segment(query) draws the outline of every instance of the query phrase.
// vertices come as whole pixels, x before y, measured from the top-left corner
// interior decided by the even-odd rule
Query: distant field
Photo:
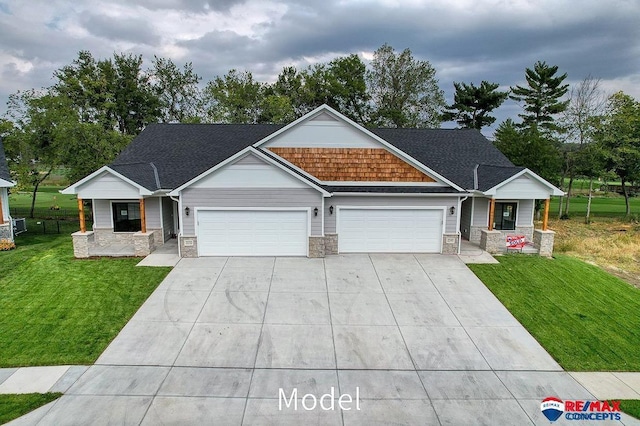
[[[63,195],[58,192],[64,187],[56,186],[40,186],[36,199],[36,208],[49,208],[56,206],[62,209],[77,209],[77,204],[76,197],[72,195]],[[15,208],[26,208],[31,206],[32,197],[32,193],[28,191],[21,191],[17,192],[12,192],[9,198],[10,207]]]
[[[623,196],[597,197],[594,196],[592,200],[591,213],[592,217],[601,217],[622,218],[625,214],[625,202]],[[588,200],[588,196],[578,196],[570,198],[570,205],[569,216],[584,217],[586,214]],[[640,214],[640,197],[630,197],[631,211],[633,213]],[[557,217],[560,197],[554,197],[551,204],[550,216]],[[566,198],[563,202],[565,204]]]

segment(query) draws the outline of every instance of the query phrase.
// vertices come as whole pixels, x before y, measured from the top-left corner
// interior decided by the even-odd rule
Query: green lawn
[[[43,394],[33,393],[31,394],[10,394],[0,395],[0,424],[4,424],[29,412],[56,399],[63,395],[60,393],[49,393]]]
[[[44,208],[48,209],[53,206],[57,206],[61,209],[68,210],[72,210],[77,209],[77,199],[75,195],[64,195],[59,193],[59,190],[63,189],[63,187],[57,186],[40,186],[36,199],[36,208]],[[9,205],[13,208],[31,208],[32,192],[27,190],[23,191],[13,191],[13,189],[9,199]]]
[[[69,234],[51,235],[37,235],[35,229],[16,238],[17,249],[0,253],[0,348],[0,367],[67,364],[92,364],[110,342],[167,274],[171,268],[158,268],[136,267],[140,259],[102,259],[78,260],[73,258],[72,244]]]
[[[638,355],[640,346],[640,290],[605,272],[600,269],[573,258],[559,255],[553,260],[536,256],[510,255],[499,257],[500,264],[469,265],[474,272],[554,358],[568,371],[640,371],[640,359]]]
[[[640,419],[640,400],[624,400],[622,401],[621,402],[621,407],[622,411],[638,419]]]
[[[614,196],[610,197],[592,197],[591,215],[594,217],[601,217],[622,218],[625,214],[625,202],[623,196]],[[577,196],[570,199],[570,210],[569,215],[573,217],[582,217],[586,215],[586,212],[588,200],[588,196]],[[630,197],[631,212],[636,214],[640,213],[640,197]],[[559,205],[559,197],[553,197],[550,209],[550,216],[557,217]],[[567,201],[564,199],[563,204]]]

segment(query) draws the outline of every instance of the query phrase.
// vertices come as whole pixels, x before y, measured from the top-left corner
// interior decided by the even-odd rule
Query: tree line
[[[496,122],[492,112],[509,98],[523,106],[518,120],[506,119],[496,130],[494,143],[514,164],[527,167],[549,180],[561,184],[569,177],[568,193],[576,177],[596,178],[614,172],[625,183],[637,181],[639,175],[638,102],[620,92],[606,99],[597,79],[589,77],[570,90],[565,82],[567,74],[558,74],[558,68],[539,61],[525,71],[526,84],[501,91],[499,83],[483,81],[479,84],[454,81],[454,102],[447,106],[433,66],[428,61],[415,59],[410,50],[397,51],[387,43],[376,50],[368,66],[355,53],[301,69],[290,66],[283,68],[273,83],[258,82],[250,71],[231,70],[204,84],[191,63],[179,65],[168,59],[155,56],[148,68],[144,68],[142,55],[115,53],[112,58],[96,59],[89,51],[81,51],[73,62],[54,71],[52,87],[18,92],[10,96],[7,114],[0,121],[0,132],[12,168],[22,185],[33,188],[35,198],[38,186],[55,167],[65,165],[70,180],[76,180],[109,162],[149,123],[288,123],[323,104],[327,104],[358,123],[370,127],[439,127],[443,121],[454,121],[462,128],[481,129]],[[568,198],[562,213],[569,214]]]

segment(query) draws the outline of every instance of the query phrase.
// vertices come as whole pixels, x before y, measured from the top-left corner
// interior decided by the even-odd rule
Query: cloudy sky
[[[260,81],[272,81],[284,65],[301,67],[357,52],[366,61],[379,46],[386,42],[399,50],[409,47],[416,58],[428,60],[433,64],[448,101],[453,99],[453,81],[475,82],[488,80],[506,87],[524,82],[524,69],[539,59],[557,65],[575,83],[589,74],[602,79],[603,86],[609,93],[620,89],[640,100],[640,0],[250,0],[0,0],[0,114],[5,113],[7,96],[17,90],[49,86],[55,69],[71,62],[80,50],[89,50],[98,58],[109,57],[115,52],[133,52],[149,59],[156,55],[171,58],[178,63],[191,62],[205,82],[233,68],[251,70]],[[513,101],[507,101],[497,112],[499,120],[516,115],[520,109]]]

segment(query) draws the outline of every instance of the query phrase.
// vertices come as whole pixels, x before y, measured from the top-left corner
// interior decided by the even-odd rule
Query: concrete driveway
[[[23,424],[116,424],[278,424],[347,424],[549,424],[539,410],[541,399],[554,394],[563,398],[589,399],[593,397],[560,367],[455,255],[338,255],[321,259],[293,258],[216,258],[182,259],[97,361],[58,401],[20,420]],[[319,398],[334,388],[333,410],[321,409]],[[344,393],[359,399],[358,405],[344,397],[341,411],[338,398]],[[291,406],[280,409],[280,388]],[[289,398],[297,388],[298,410]],[[324,408],[330,408],[331,395],[324,398]]]

